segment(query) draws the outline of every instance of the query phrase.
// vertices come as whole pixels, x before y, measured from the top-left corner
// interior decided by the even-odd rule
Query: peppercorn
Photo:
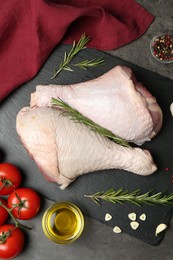
[[[154,40],[151,46],[152,52],[156,59],[166,62],[172,61],[173,59],[173,35],[160,35],[162,36],[157,36]]]

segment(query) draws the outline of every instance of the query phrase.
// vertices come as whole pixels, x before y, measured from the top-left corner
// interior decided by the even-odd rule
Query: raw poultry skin
[[[61,189],[65,188],[79,176],[86,173],[106,169],[121,169],[141,175],[149,175],[156,171],[156,166],[153,162],[151,155],[147,150],[143,150],[139,148],[126,148],[116,144],[109,140],[91,131],[84,125],[77,123],[62,115],[60,110],[51,108],[35,108],[25,107],[18,113],[16,123],[17,131],[23,144],[42,172],[49,181],[56,182],[61,185]]]
[[[81,113],[91,119],[98,124],[108,129],[115,134],[125,139],[130,142],[133,142],[140,145],[154,137],[160,130],[162,125],[162,112],[156,100],[146,89],[142,84],[136,81],[131,69],[123,66],[116,66],[105,74],[95,79],[77,84],[71,85],[57,85],[37,86],[36,92],[31,95],[31,99],[30,106],[33,107],[51,106],[51,97],[59,98],[66,102]]]

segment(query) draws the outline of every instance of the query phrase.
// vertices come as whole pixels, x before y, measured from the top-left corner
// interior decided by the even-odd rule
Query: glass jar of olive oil
[[[60,244],[68,244],[74,242],[81,234],[83,230],[84,226],[84,219],[83,215],[81,211],[77,206],[72,203],[68,202],[58,202],[49,207],[44,214],[42,220],[42,227],[44,232],[47,237],[48,238],[53,241]]]

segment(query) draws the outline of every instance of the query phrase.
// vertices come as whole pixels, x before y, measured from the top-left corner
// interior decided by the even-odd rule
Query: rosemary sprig
[[[122,145],[120,146],[130,147],[130,146],[127,141],[115,135],[110,131],[105,128],[100,126],[90,119],[86,117],[70,106],[66,103],[60,99],[58,99],[52,98],[52,102],[51,102],[53,106],[56,106],[63,110],[63,113],[61,114],[64,114],[68,116],[73,120],[77,122],[81,123],[89,127],[92,131],[96,132],[101,135],[110,139],[117,144]]]
[[[72,71],[73,71],[68,65],[70,62],[74,57],[75,56],[82,50],[86,48],[86,44],[89,42],[90,38],[91,37],[84,35],[86,34],[83,34],[80,39],[77,43],[77,45],[75,41],[74,40],[72,48],[69,53],[65,52],[64,56],[64,60],[61,62],[58,70],[54,70],[54,75],[50,78],[53,79],[63,70]]]
[[[153,191],[149,191],[145,193],[141,194],[141,193],[140,189],[130,192],[128,190],[124,190],[123,188],[118,189],[117,191],[112,188],[105,192],[98,192],[92,195],[83,195],[86,197],[90,198],[96,203],[100,205],[100,200],[104,200],[116,204],[123,204],[127,202],[129,202],[138,206],[140,206],[143,204],[147,204],[152,206],[157,205],[172,205],[173,203],[173,192],[168,195],[167,195],[163,192],[153,193]]]
[[[76,64],[73,65],[76,66],[86,70],[87,68],[91,67],[95,67],[99,65],[103,65],[104,64],[104,60],[101,56],[101,58],[95,58],[91,60],[85,60],[80,62]]]

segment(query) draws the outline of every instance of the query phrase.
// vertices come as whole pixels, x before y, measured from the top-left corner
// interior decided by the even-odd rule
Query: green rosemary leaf
[[[151,193],[151,191],[141,194],[139,189],[132,192],[128,192],[127,190],[123,190],[123,188],[121,188],[116,191],[112,188],[105,192],[99,192],[92,195],[83,195],[86,197],[90,198],[95,201],[96,199],[98,203],[98,201],[103,200],[113,203],[123,204],[127,202],[129,202],[135,205],[140,206],[143,204],[146,204],[151,206],[160,205],[166,205],[168,206],[173,204],[173,193],[166,195],[165,192]]]
[[[118,203],[112,199],[109,199],[109,202],[112,202],[114,204]],[[121,201],[120,204],[122,204]]]
[[[65,66],[64,69],[64,70],[69,71],[73,71],[69,66]]]
[[[120,146],[130,147],[130,146],[127,141],[118,136],[115,135],[110,131],[105,128],[104,128],[97,124],[93,121],[81,114],[76,110],[71,107],[66,103],[60,99],[58,99],[52,98],[52,102],[51,102],[53,107],[56,106],[59,108],[63,110],[63,111],[62,115],[66,115],[70,117],[73,120],[81,123],[89,127],[92,131],[96,132],[101,135],[110,139],[117,144],[122,145]]]
[[[114,190],[112,187],[111,189],[110,189],[104,193],[106,194],[104,195],[110,194],[115,191]],[[117,190],[117,192],[118,192],[118,191]]]
[[[110,190],[114,191],[114,196],[116,196],[120,194],[123,190],[122,188],[121,188],[116,191],[115,192],[113,188]]]
[[[131,202],[132,204],[137,206],[140,207],[141,207],[141,203],[134,200],[135,201]]]
[[[65,52],[64,57],[64,63],[66,61],[67,57],[67,52]],[[62,63],[61,62],[61,64],[62,64]]]
[[[100,206],[99,200],[94,198],[92,198],[92,199],[96,204]]]
[[[102,192],[98,192],[93,195],[98,196],[102,194]]]
[[[91,60],[85,60],[78,63],[73,66],[79,67],[86,70],[87,68],[91,67],[95,67],[101,65],[105,64],[104,63],[104,59],[102,57],[100,58],[95,58]]]

